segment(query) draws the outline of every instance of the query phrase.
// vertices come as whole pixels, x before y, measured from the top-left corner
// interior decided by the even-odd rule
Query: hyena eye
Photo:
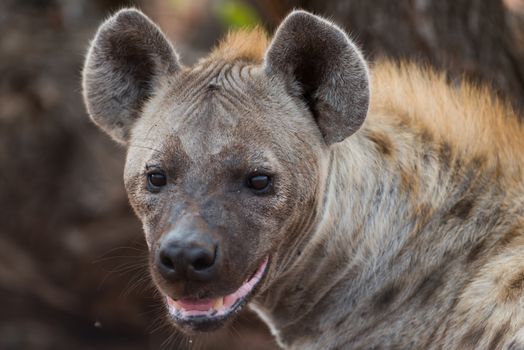
[[[265,175],[261,175],[257,174],[258,175],[253,175],[248,178],[247,181],[247,186],[253,190],[258,193],[265,193],[269,187],[271,183],[271,179],[269,176]]]
[[[148,183],[149,187],[152,189],[156,189],[160,187],[164,186],[167,184],[167,180],[166,175],[160,172],[152,172],[154,173],[150,173],[147,175]]]

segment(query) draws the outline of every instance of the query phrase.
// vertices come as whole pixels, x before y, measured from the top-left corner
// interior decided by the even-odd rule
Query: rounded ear
[[[133,124],[139,117],[144,103],[153,93],[159,81],[163,76],[172,75],[179,69],[178,58],[173,48],[158,27],[141,12],[134,9],[125,9],[118,12],[101,25],[89,49],[83,69],[83,96],[89,114],[93,121],[114,139],[121,143],[126,144]]]
[[[265,57],[265,71],[268,76],[279,76],[284,79],[289,86],[299,86],[299,94],[307,103],[321,131],[325,141],[328,145],[342,141],[360,128],[367,114],[370,97],[369,75],[367,65],[361,53],[348,37],[339,27],[319,17],[304,11],[294,11],[285,19],[279,27]]]

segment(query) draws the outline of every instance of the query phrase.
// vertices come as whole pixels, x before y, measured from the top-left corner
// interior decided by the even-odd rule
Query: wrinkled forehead
[[[268,129],[274,124],[274,113],[268,113],[267,101],[271,99],[267,94],[266,84],[259,67],[238,62],[198,66],[192,70],[184,72],[178,77],[164,86],[148,105],[133,134],[132,145],[140,140],[150,146],[164,150],[170,149],[174,152],[182,152],[193,160],[204,159],[204,155],[211,156],[240,155],[244,153],[256,154],[256,148],[271,143],[272,136]]]

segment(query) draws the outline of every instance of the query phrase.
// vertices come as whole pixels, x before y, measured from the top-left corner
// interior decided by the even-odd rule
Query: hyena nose
[[[158,270],[165,279],[171,282],[175,282],[184,280],[207,281],[211,280],[216,276],[217,250],[217,245],[208,238],[202,238],[198,239],[184,240],[176,239],[166,240],[160,247],[157,252],[156,263]]]

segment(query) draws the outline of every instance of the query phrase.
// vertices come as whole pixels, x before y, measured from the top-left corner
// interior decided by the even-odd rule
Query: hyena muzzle
[[[88,112],[94,122],[128,150],[123,180],[132,206],[142,222],[149,250],[151,275],[165,301],[170,320],[186,333],[218,329],[248,302],[269,325],[282,347],[299,349],[518,348],[522,345],[524,270],[524,243],[523,128],[509,109],[471,86],[450,87],[442,76],[408,65],[378,64],[372,69],[373,81],[361,53],[343,31],[329,21],[303,11],[294,11],[283,21],[270,42],[260,30],[233,33],[207,57],[191,67],[183,67],[173,47],[156,25],[136,9],[123,9],[101,25],[88,52],[83,73],[83,91]]]

